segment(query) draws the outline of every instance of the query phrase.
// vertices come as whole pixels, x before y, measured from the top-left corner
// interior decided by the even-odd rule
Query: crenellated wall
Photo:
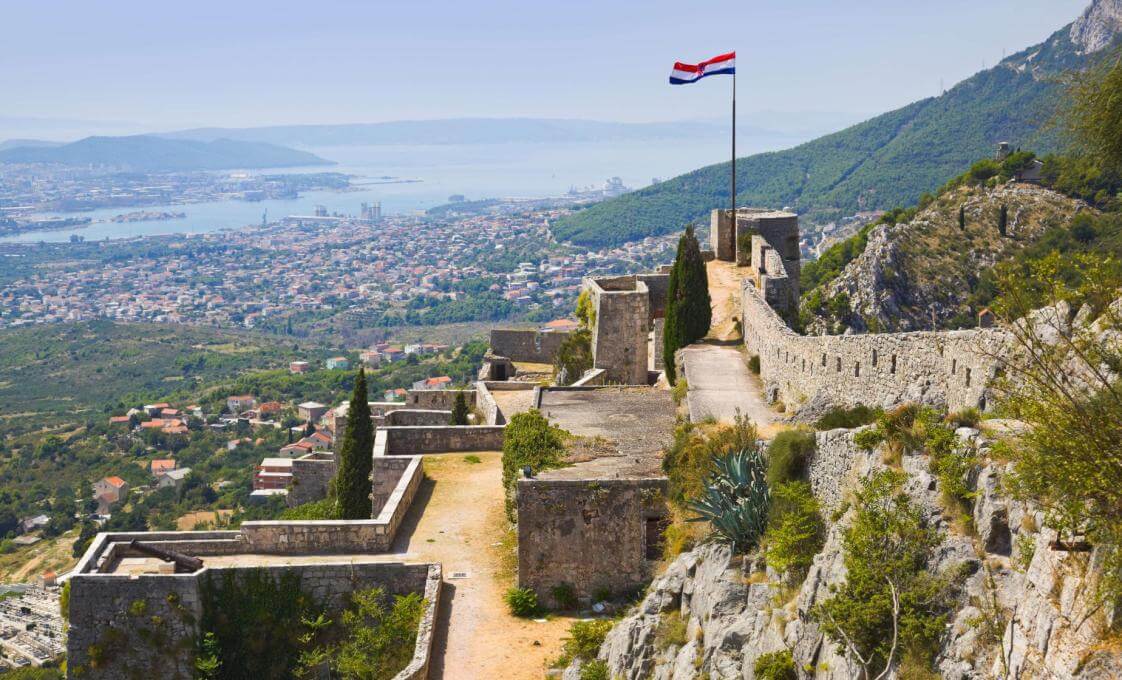
[[[746,348],[750,354],[758,355],[767,398],[795,408],[816,396],[840,405],[889,406],[906,402],[918,402],[944,406],[954,410],[971,407],[985,409],[992,404],[988,388],[996,373],[997,363],[996,354],[1004,345],[1002,332],[996,329],[831,336],[802,336],[792,331],[764,300],[750,281],[745,281],[742,293],[742,315]]]

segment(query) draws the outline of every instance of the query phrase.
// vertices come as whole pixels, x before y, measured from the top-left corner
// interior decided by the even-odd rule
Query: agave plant
[[[766,526],[769,503],[769,493],[766,481],[766,466],[759,451],[749,448],[730,452],[714,459],[714,473],[707,477],[703,494],[698,498],[688,501],[687,506],[699,515],[688,520],[694,522],[705,521],[710,522],[718,539],[731,543],[735,551],[749,550],[756,545]]]

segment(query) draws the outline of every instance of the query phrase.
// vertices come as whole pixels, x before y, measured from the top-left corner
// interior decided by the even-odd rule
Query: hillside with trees
[[[988,155],[999,140],[1044,153],[1060,149],[1057,131],[1051,126],[1062,94],[1064,74],[1096,64],[1104,53],[1101,45],[1086,45],[1081,33],[1068,25],[1043,42],[1022,51],[960,83],[938,97],[922,100],[833,134],[784,151],[737,159],[737,204],[777,208],[790,206],[810,222],[821,222],[867,210],[886,209],[915,203],[923,193],[946,182],[979,158]],[[605,246],[672,232],[693,220],[706,219],[710,210],[729,205],[729,163],[709,166],[635,192],[591,206],[557,222],[552,229],[557,238],[588,246]],[[1115,26],[1102,26],[1107,35],[1115,36]]]

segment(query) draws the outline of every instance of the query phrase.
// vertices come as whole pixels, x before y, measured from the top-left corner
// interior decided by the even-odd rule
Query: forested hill
[[[1119,0],[1096,0],[1079,21],[1060,30],[1040,45],[1033,46],[962,82],[939,97],[923,100],[789,150],[737,159],[737,204],[777,208],[789,206],[813,220],[915,203],[919,196],[963,172],[976,159],[990,154],[998,140],[1043,152],[1057,148],[1057,134],[1051,124],[1065,72],[1085,67],[1110,51],[1119,34]],[[705,219],[711,209],[728,206],[728,163],[709,166],[644,189],[597,204],[558,221],[552,229],[557,238],[589,246],[604,246],[676,231],[692,220]]]
[[[329,164],[326,160],[307,152],[271,144],[223,139],[207,142],[166,139],[154,136],[136,135],[121,137],[90,137],[63,145],[49,146],[37,143],[0,150],[0,163],[55,163],[65,165],[108,165],[139,171],[162,172],[240,168],[259,168],[288,167]]]

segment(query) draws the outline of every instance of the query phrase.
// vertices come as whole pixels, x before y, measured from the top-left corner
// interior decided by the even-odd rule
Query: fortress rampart
[[[1001,332],[995,329],[830,336],[801,336],[789,328],[751,282],[746,279],[742,292],[742,315],[746,349],[760,358],[760,373],[768,400],[782,402],[793,408],[817,397],[841,405],[890,406],[906,402],[918,402],[943,406],[955,410],[972,407],[984,409],[993,403],[988,388],[995,375],[998,362],[993,355],[1003,344]]]

